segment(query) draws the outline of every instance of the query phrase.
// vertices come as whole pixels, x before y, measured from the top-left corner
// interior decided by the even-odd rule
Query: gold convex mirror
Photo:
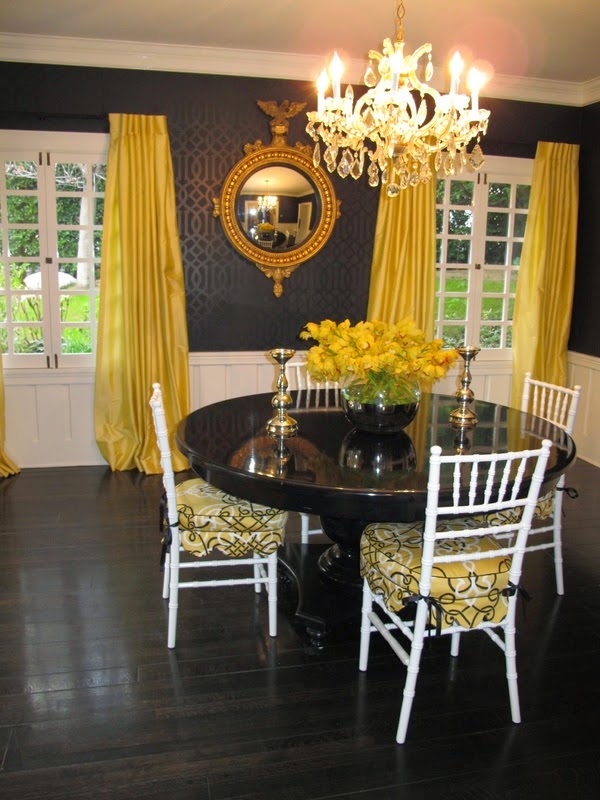
[[[225,234],[235,249],[274,281],[273,290],[276,297],[280,297],[283,291],[282,280],[290,276],[294,270],[321,250],[330,237],[340,213],[333,186],[327,174],[313,163],[311,146],[298,143],[293,147],[287,146],[288,119],[303,109],[305,104],[286,101],[281,104],[258,101],[258,105],[273,118],[270,123],[272,142],[266,146],[259,140],[244,147],[245,156],[231,170],[225,180],[220,196],[213,199],[215,216],[220,218]]]

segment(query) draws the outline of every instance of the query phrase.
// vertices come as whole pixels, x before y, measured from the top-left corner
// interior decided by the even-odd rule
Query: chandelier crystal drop
[[[460,92],[460,80],[464,65],[459,53],[455,53],[450,62],[451,83],[448,94],[441,94],[427,83],[432,77],[431,44],[424,44],[411,54],[406,54],[403,32],[404,3],[400,0],[397,9],[397,25],[395,42],[385,38],[381,52],[371,50],[364,78],[367,91],[354,102],[354,89],[349,83],[342,97],[341,90],[342,63],[336,52],[328,69],[322,71],[317,82],[318,104],[317,111],[308,112],[307,132],[315,142],[313,161],[317,167],[322,159],[330,173],[336,171],[342,177],[360,178],[366,168],[369,186],[386,185],[388,195],[396,196],[401,189],[429,181],[439,169],[449,176],[462,171],[467,165],[476,171],[484,164],[479,138],[486,133],[490,111],[479,107],[479,93],[486,79],[481,71],[471,68],[467,80],[470,96]],[[474,139],[475,143],[470,153],[466,148]],[[332,96],[325,96],[330,84]],[[321,156],[321,141],[326,148]]]

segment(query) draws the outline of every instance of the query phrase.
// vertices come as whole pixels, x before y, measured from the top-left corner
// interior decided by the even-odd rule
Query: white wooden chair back
[[[552,423],[572,436],[582,386],[575,385],[572,389],[533,379],[530,372],[525,374],[521,406],[522,411]]]
[[[296,402],[295,407],[300,408],[336,407],[340,405],[340,384],[332,381],[316,382],[311,378],[306,369],[306,361],[290,361],[289,366],[289,375],[294,377],[290,382],[292,388],[297,390]]]
[[[163,472],[162,478],[167,500],[167,514],[169,525],[177,524],[178,520],[176,497],[175,480],[165,412],[160,384],[154,383],[152,387],[153,391],[150,401],[157,440],[160,453],[161,465]]]
[[[487,455],[442,455],[439,445],[431,448],[427,503],[423,542],[423,554],[420,593],[427,597],[431,586],[432,571],[436,564],[476,560],[496,555],[511,556],[510,581],[517,586],[520,577],[524,552],[552,443],[545,439],[540,449]],[[442,526],[438,531],[438,517],[471,517],[522,507],[522,513],[512,516],[508,522],[493,529],[494,536],[500,534],[497,552],[487,550],[477,553],[446,555],[436,545],[440,540],[489,536],[490,527],[447,530]],[[452,483],[452,498],[449,504],[439,500],[441,473],[451,469]],[[535,466],[526,496],[519,498],[527,464],[534,461]]]

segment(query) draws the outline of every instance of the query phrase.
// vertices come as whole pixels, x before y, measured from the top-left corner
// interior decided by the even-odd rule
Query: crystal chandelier
[[[272,210],[276,207],[278,200],[277,196],[267,195],[263,196],[258,196],[257,202],[259,211],[263,211],[267,212]]]
[[[313,156],[315,167],[321,162],[321,139],[325,146],[323,159],[329,172],[337,171],[340,176],[358,179],[363,173],[366,155],[370,161],[367,170],[369,184],[375,188],[381,180],[390,196],[397,195],[402,188],[427,182],[432,178],[431,155],[434,169],[451,175],[461,171],[467,164],[478,170],[485,161],[478,141],[486,132],[490,111],[479,107],[479,92],[485,81],[485,74],[472,68],[466,81],[471,95],[460,93],[460,80],[464,65],[459,53],[455,53],[450,62],[451,84],[449,94],[441,94],[426,83],[432,79],[431,44],[424,44],[411,54],[405,54],[403,30],[404,2],[400,0],[397,9],[396,40],[384,39],[382,53],[371,50],[364,80],[367,90],[355,103],[353,87],[349,84],[342,98],[341,91],[342,63],[336,52],[328,69],[323,71],[317,80],[318,102],[317,111],[308,112],[307,132],[316,143]],[[468,153],[467,146],[474,139],[476,144]],[[325,96],[330,83],[333,96]],[[424,73],[424,83],[416,73]],[[418,63],[427,56],[427,64]]]

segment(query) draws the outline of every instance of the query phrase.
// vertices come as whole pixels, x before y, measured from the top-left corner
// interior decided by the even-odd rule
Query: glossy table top
[[[549,438],[553,444],[542,491],[553,485],[575,457],[575,444],[566,433],[549,423],[503,406],[476,400],[471,407],[478,415],[478,425],[463,435],[449,424],[449,414],[457,405],[456,397],[424,394],[416,418],[403,433],[383,436],[356,432],[336,403],[335,393],[331,389],[326,398],[327,406],[306,406],[306,392],[291,392],[293,403],[288,413],[298,422],[298,434],[280,441],[266,433],[265,425],[273,415],[271,403],[273,393],[253,395],[222,401],[194,411],[179,424],[176,436],[177,445],[188,457],[194,470],[215,486],[249,500],[291,510],[308,512],[322,516],[384,521],[410,521],[424,514],[430,446],[440,445],[444,454],[460,452],[485,453],[538,448],[542,438]]]

